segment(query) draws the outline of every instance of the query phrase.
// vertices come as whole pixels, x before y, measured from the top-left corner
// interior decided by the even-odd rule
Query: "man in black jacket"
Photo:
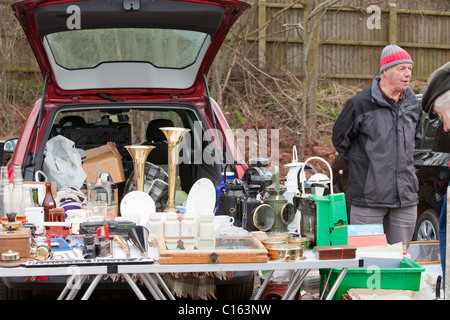
[[[374,79],[371,87],[358,93],[348,101],[334,125],[332,140],[334,146],[342,158],[349,163],[348,199],[351,204],[350,224],[383,224],[388,243],[392,244],[400,242],[407,246],[411,241],[414,231],[417,215],[418,193],[418,182],[415,172],[413,156],[416,142],[421,136],[421,107],[414,93],[409,87],[414,63],[406,51],[395,45],[390,45],[382,49],[380,75]]]

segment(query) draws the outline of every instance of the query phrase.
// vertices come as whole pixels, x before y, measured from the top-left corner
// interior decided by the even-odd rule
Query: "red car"
[[[41,99],[36,102],[27,118],[9,165],[22,165],[24,181],[34,181],[36,172],[42,170],[46,155],[46,144],[49,139],[61,135],[74,142],[77,150],[86,150],[103,145],[110,141],[114,142],[122,157],[125,176],[127,180],[133,169],[132,159],[124,146],[132,144],[151,144],[156,146],[147,160],[163,167],[167,162],[167,145],[159,126],[177,126],[191,129],[184,140],[180,155],[179,174],[182,188],[187,194],[192,186],[199,178],[208,178],[217,186],[220,181],[224,163],[244,162],[220,106],[209,95],[206,76],[215,57],[230,28],[249,5],[237,0],[26,0],[11,5],[14,13],[24,30],[38,62],[44,81],[44,91]],[[245,171],[245,164],[236,167],[240,175]]]

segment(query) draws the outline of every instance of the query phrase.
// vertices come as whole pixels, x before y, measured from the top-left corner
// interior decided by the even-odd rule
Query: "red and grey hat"
[[[380,72],[381,74],[385,70],[398,64],[405,63],[409,63],[414,64],[410,55],[405,50],[400,47],[396,45],[387,45],[383,50],[381,55]]]

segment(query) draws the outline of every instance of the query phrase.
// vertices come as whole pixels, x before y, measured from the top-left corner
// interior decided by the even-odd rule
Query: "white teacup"
[[[214,216],[214,228],[216,233],[221,230],[228,228],[233,225],[234,221],[234,217],[226,215],[216,215],[218,216]]]

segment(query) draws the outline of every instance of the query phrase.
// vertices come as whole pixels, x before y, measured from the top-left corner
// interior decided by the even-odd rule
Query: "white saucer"
[[[214,211],[216,199],[215,189],[214,185],[210,179],[206,178],[201,178],[195,182],[188,194],[186,204],[186,215],[192,216],[198,219],[200,214],[214,214]]]
[[[120,212],[122,217],[129,219],[136,223],[136,224],[146,226],[146,223],[149,217],[150,213],[156,212],[156,206],[154,200],[146,193],[142,191],[131,191],[124,196],[121,202],[120,207]]]

